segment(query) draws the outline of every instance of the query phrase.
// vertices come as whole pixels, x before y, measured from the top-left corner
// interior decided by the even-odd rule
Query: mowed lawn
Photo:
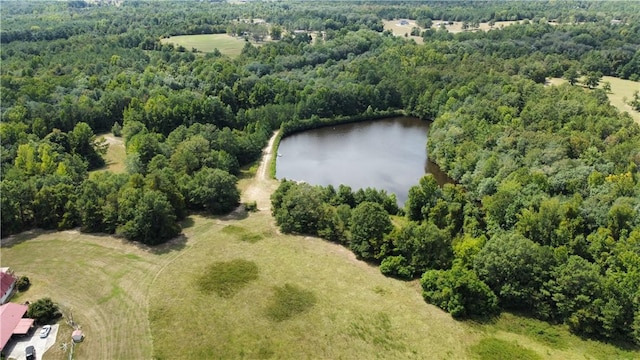
[[[60,306],[62,311],[80,325],[86,336],[85,341],[74,348],[74,357],[78,359],[148,359],[153,350],[147,313],[149,288],[155,276],[163,266],[179,253],[166,246],[155,249],[147,249],[114,237],[82,234],[76,231],[44,232],[36,230],[2,240],[2,266],[9,266],[19,275],[29,276],[32,285],[27,291],[13,298],[14,302],[34,301],[43,297],[49,297]],[[62,319],[57,343],[45,354],[48,359],[67,359],[67,355],[60,348],[62,343],[70,343],[71,327]]]
[[[536,359],[634,359],[640,356],[638,351],[627,351],[594,341],[584,340],[569,334],[567,328],[507,314],[494,323],[477,325],[472,322],[458,322],[439,309],[424,302],[417,282],[404,282],[384,277],[378,268],[357,260],[352,253],[341,246],[317,238],[277,234],[267,210],[229,220],[193,217],[193,226],[185,230],[189,246],[161,272],[151,288],[149,316],[154,342],[154,359],[212,358],[235,359],[464,359],[484,358],[485,353],[497,354],[497,358],[516,358],[525,350]]]
[[[76,359],[182,359],[191,358],[252,359],[267,358],[298,359],[481,359],[487,354],[496,354],[494,358],[513,358],[524,351],[536,359],[632,359],[640,357],[637,350],[621,350],[612,346],[570,335],[564,326],[553,326],[507,314],[493,324],[454,321],[449,315],[422,300],[417,282],[404,282],[384,277],[377,268],[356,260],[353,254],[341,246],[315,238],[278,234],[267,210],[250,214],[238,213],[222,218],[191,216],[184,223],[184,235],[156,248],[149,248],[114,237],[82,234],[76,231],[52,232],[35,231],[2,240],[2,264],[31,279],[32,288],[12,300],[17,302],[32,301],[45,296],[51,297],[86,333],[85,341],[74,348]],[[66,359],[68,355],[60,349],[68,341],[72,329],[61,320],[61,331],[56,343],[44,356],[49,359]]]
[[[632,99],[635,91],[640,91],[640,82],[632,81],[609,76],[603,76],[599,84],[600,89],[605,82],[609,82],[611,86],[611,91],[607,94],[611,104],[617,108],[622,112],[626,112],[640,125],[640,112],[636,111],[630,106],[626,102]],[[560,85],[568,82],[564,79],[560,78],[548,78],[548,84],[553,85]]]
[[[235,37],[225,34],[203,34],[201,35],[187,35],[177,36],[161,39],[161,43],[172,43],[177,46],[181,45],[188,50],[190,50],[194,48],[205,53],[212,52],[217,48],[221,53],[230,57],[234,57],[238,56],[245,45],[245,40],[240,37]]]

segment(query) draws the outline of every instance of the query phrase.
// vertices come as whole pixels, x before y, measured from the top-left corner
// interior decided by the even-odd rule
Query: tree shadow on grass
[[[180,225],[182,229],[187,229],[193,227],[195,224],[193,217],[189,216],[187,216],[184,220],[180,221]]]
[[[246,209],[244,204],[239,204],[235,209],[228,213],[224,214],[213,214],[205,212],[197,213],[199,215],[209,220],[232,221],[237,221],[242,220],[248,218],[249,213]]]
[[[182,233],[177,236],[161,244],[156,245],[152,246],[137,242],[130,241],[125,239],[122,239],[123,242],[127,242],[132,244],[136,246],[145,251],[152,253],[156,255],[161,255],[170,253],[174,251],[180,251],[186,248],[187,241],[187,237]]]
[[[33,229],[27,230],[26,231],[1,238],[0,241],[0,247],[5,248],[10,248],[14,246],[46,234],[51,234],[59,231],[54,230],[47,230],[37,228]]]

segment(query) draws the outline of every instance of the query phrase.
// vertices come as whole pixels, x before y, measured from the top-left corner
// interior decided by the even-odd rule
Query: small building
[[[0,306],[0,351],[2,350],[13,335],[26,335],[34,325],[34,319],[26,318],[22,317],[26,314],[29,306],[15,303],[8,303]]]
[[[5,304],[9,299],[14,292],[17,279],[13,273],[10,269],[5,267],[0,269],[0,305]]]
[[[401,20],[399,24],[402,26],[404,26],[409,25],[409,21],[404,19],[402,20]]]
[[[75,343],[82,342],[84,338],[84,335],[82,331],[78,329],[77,329],[73,331],[72,335],[72,339]]]

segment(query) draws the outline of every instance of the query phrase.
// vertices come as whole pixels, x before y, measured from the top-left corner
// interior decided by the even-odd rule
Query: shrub
[[[397,256],[390,256],[384,259],[380,265],[380,269],[383,274],[387,276],[397,277],[397,278],[409,280],[413,278],[413,271],[412,267],[408,264],[406,259],[401,255]]]
[[[27,316],[36,320],[37,323],[47,323],[53,320],[58,318],[62,315],[57,305],[53,303],[52,299],[48,298],[42,298],[28,305]]]
[[[255,201],[251,202],[249,202],[244,204],[245,210],[249,212],[254,212],[258,211],[257,202]]]
[[[111,131],[115,137],[121,137],[122,135],[122,126],[117,122],[115,122],[111,129]]]
[[[16,287],[18,291],[23,292],[27,290],[30,286],[30,279],[26,276],[23,275],[18,278],[16,282]]]
[[[477,275],[472,271],[466,269],[459,263],[455,263],[451,270],[430,270],[424,273],[421,279],[421,283],[423,290],[423,296],[426,301],[437,306],[450,313],[455,318],[464,318],[483,317],[495,315],[499,314],[498,302],[497,297],[485,283],[478,279]]]

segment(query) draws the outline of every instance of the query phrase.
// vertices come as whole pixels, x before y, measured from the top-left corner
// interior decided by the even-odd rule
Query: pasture
[[[611,85],[611,91],[607,93],[610,103],[622,112],[626,112],[640,125],[640,112],[636,111],[630,106],[626,102],[633,98],[634,91],[640,91],[640,83],[635,81],[627,80],[609,76],[603,76],[599,84],[600,89],[606,81]],[[547,85],[560,85],[568,82],[564,79],[560,78],[551,78],[547,80]]]
[[[402,36],[408,35],[407,38],[410,38],[416,41],[417,44],[421,44],[424,42],[421,36],[414,36],[410,35],[411,31],[413,27],[420,27],[412,20],[407,20],[408,24],[402,26],[399,19],[394,20],[383,20],[384,30],[391,30],[395,36]],[[420,28],[421,33],[424,29]]]
[[[199,51],[206,53],[212,52],[217,48],[222,54],[233,58],[239,55],[245,45],[245,40],[241,37],[235,37],[225,34],[203,34],[201,35],[188,35],[174,36],[167,38],[161,39],[161,43],[171,43],[177,46],[182,46],[188,50],[195,48]],[[254,45],[260,45],[255,43],[254,43]]]
[[[195,215],[185,219],[183,235],[162,246],[150,248],[110,236],[88,235],[76,231],[54,232],[34,231],[2,240],[2,266],[10,266],[20,274],[30,276],[33,286],[13,300],[20,302],[50,296],[83,328],[87,339],[75,348],[75,358],[179,359],[184,358],[306,358],[455,359],[476,358],[495,353],[512,358],[524,348],[531,358],[560,359],[609,358],[632,359],[640,354],[570,335],[566,328],[506,314],[492,324],[458,322],[436,307],[424,303],[417,282],[404,282],[385,277],[374,267],[358,260],[344,247],[315,238],[278,234],[268,210],[249,214],[238,212],[226,217],[214,218]],[[60,348],[72,330],[63,322],[58,342],[45,356],[50,359],[65,359],[67,355]]]
[[[74,357],[78,359],[140,359],[149,358],[153,348],[147,313],[149,288],[155,276],[170,259],[180,253],[173,250],[147,249],[113,237],[82,234],[76,231],[44,232],[35,230],[2,240],[2,266],[11,266],[18,274],[29,276],[32,286],[26,291],[13,298],[13,302],[34,301],[42,297],[50,297],[59,305],[63,313],[81,327],[86,336],[85,340],[74,348]],[[57,343],[45,354],[48,359],[67,359],[68,354],[60,349],[63,343],[70,343],[71,327],[62,319]]]
[[[419,44],[423,43],[422,37],[418,36],[412,36],[410,35],[412,27],[416,27],[420,28],[420,32],[424,31],[425,29],[418,26],[414,20],[404,20],[408,23],[402,26],[400,18],[393,20],[384,20],[383,22],[385,30],[391,30],[395,36],[403,36],[408,35],[407,37],[415,40]],[[498,21],[492,26],[487,23],[480,23],[478,28],[468,28],[466,31],[487,31],[493,29],[499,29],[519,22],[517,21]],[[433,24],[431,28],[436,30],[441,28],[441,23],[444,23],[446,30],[452,33],[457,33],[465,31],[462,29],[463,22],[454,22],[451,24],[437,20],[433,20]]]

